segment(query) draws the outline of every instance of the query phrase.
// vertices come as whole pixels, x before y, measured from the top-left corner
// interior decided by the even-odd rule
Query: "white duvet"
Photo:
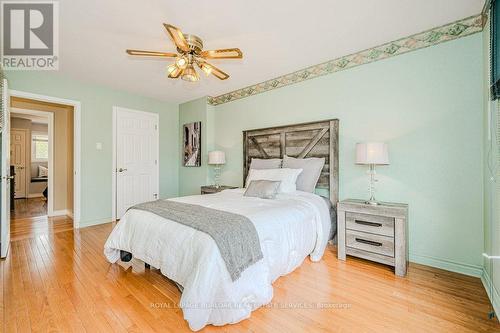
[[[273,296],[272,283],[279,277],[289,273],[299,266],[309,254],[312,261],[319,261],[325,251],[331,225],[328,207],[324,199],[317,195],[299,191],[289,194],[281,194],[274,200],[268,200],[243,196],[244,189],[234,189],[210,195],[200,195],[176,198],[171,200],[194,204],[244,215],[250,219],[257,230],[263,254],[263,259],[246,269],[236,281],[232,281],[216,244],[209,235],[173,221],[165,219],[149,212],[131,209],[122,218],[110,235],[105,245],[104,254],[112,264],[120,259],[119,250],[124,250],[132,253],[134,257],[144,261],[161,270],[161,273],[184,287],[181,300],[184,317],[192,330],[201,330],[206,324],[221,325],[238,322],[250,316],[251,311],[270,302]]]

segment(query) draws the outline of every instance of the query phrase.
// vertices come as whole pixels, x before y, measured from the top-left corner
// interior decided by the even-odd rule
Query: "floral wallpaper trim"
[[[282,87],[325,75],[362,65],[438,44],[444,42],[467,36],[479,32],[483,30],[483,16],[479,14],[420,33],[394,41],[372,48],[315,65],[275,78],[221,95],[207,98],[207,103],[211,105],[219,105]]]

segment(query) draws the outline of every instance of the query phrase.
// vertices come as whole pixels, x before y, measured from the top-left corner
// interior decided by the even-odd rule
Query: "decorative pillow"
[[[253,197],[257,197],[263,199],[275,199],[280,187],[281,181],[257,180],[252,180],[249,184],[245,192],[244,191],[244,196]]]
[[[314,192],[317,183],[320,176],[325,163],[325,158],[307,158],[301,159],[290,157],[285,155],[283,161],[283,168],[303,169],[303,172],[298,176],[296,184],[297,190],[308,192]]]
[[[38,168],[38,177],[42,178],[43,177],[48,177],[48,168],[41,165],[39,165]]]
[[[281,181],[279,188],[279,193],[285,193],[294,192],[296,189],[296,183],[298,175],[303,171],[300,169],[278,168],[280,169],[250,169],[246,184],[246,188],[254,180],[262,180],[277,181]]]
[[[281,168],[282,164],[282,159],[277,158],[275,159],[262,159],[252,158],[250,166],[250,169],[276,169]]]

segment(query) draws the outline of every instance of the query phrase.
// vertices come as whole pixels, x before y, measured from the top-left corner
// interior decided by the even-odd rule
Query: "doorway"
[[[10,135],[10,157],[11,173],[14,177],[12,186],[14,190],[11,194],[11,215],[12,219],[26,218],[53,215],[53,203],[49,201],[48,193],[53,189],[53,146],[54,113],[23,108],[32,104],[21,104],[18,99],[12,98],[10,117],[11,128]]]
[[[27,129],[26,150],[26,165],[24,174],[26,181],[26,195],[22,191],[16,195],[10,220],[11,234],[12,239],[20,239],[39,234],[55,233],[61,228],[65,230],[78,226],[76,219],[79,214],[79,177],[77,177],[79,161],[79,134],[79,103],[70,101],[61,100],[50,97],[11,91],[10,105],[11,117],[11,129],[18,127],[18,122],[23,123],[31,122]],[[46,118],[46,126],[42,126],[42,118]],[[13,177],[23,177],[22,170],[19,175]],[[17,155],[13,150],[11,156]]]
[[[119,219],[129,207],[139,203],[155,200],[159,195],[159,135],[158,131],[159,121],[159,114],[134,110],[117,107],[113,107],[113,156],[112,179],[112,212],[113,220]]]

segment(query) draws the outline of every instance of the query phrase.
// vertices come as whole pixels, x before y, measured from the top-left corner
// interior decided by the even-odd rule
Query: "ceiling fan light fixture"
[[[220,80],[225,80],[229,78],[229,75],[215,66],[206,62],[207,59],[240,59],[244,56],[239,48],[231,48],[211,50],[203,50],[203,42],[201,38],[195,35],[182,33],[180,29],[170,24],[163,23],[164,26],[176,47],[177,53],[127,49],[126,53],[133,56],[139,56],[165,58],[170,58],[175,62],[166,67],[168,78],[174,79],[181,78],[186,81],[193,82],[199,81],[200,77],[194,67],[198,67],[208,76],[213,75]]]
[[[202,63],[201,62],[200,67],[206,75],[207,76],[209,76],[211,74],[213,67],[206,63]]]
[[[176,63],[177,67],[182,68],[180,69],[184,69],[186,68],[188,64],[188,60],[183,56],[177,58]]]
[[[184,70],[182,75],[181,78],[186,81],[191,82],[195,82],[199,81],[199,76],[197,72],[195,71],[194,67],[190,64]]]
[[[172,74],[174,72],[179,69],[176,64],[170,64],[167,68],[167,70],[168,74]]]

